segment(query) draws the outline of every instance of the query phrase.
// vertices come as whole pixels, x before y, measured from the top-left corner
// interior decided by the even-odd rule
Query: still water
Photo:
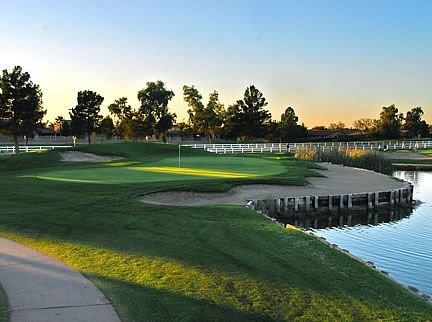
[[[432,172],[418,171],[396,171],[393,176],[414,183],[414,199],[422,202],[413,211],[387,211],[383,213],[362,214],[351,216],[337,217],[326,222],[321,221],[310,224],[310,228],[319,236],[326,238],[329,242],[337,244],[342,248],[348,249],[351,253],[365,260],[372,261],[378,268],[387,272],[394,278],[404,284],[416,287],[420,292],[432,296]]]

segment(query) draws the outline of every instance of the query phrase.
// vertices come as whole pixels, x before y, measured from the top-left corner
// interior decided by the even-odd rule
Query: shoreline
[[[371,193],[392,190],[402,189],[407,187],[408,183],[399,180],[390,176],[369,170],[325,163],[321,163],[327,170],[314,170],[324,176],[320,177],[308,177],[309,184],[304,186],[267,185],[263,184],[240,185],[233,187],[229,192],[212,192],[208,193],[185,191],[170,191],[158,192],[139,196],[140,201],[146,203],[162,205],[189,206],[230,205],[245,205],[250,200],[260,200],[281,198],[288,197],[296,197],[320,195],[333,195],[367,193]]]

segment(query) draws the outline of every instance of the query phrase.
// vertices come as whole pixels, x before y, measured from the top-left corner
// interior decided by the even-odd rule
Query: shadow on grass
[[[114,303],[115,308],[124,321],[229,321],[274,321],[270,317],[255,313],[251,313],[240,311],[226,305],[216,304],[210,301],[202,299],[198,299],[178,293],[123,281],[116,279],[108,278],[95,275],[87,275],[97,287],[103,290],[108,299]]]

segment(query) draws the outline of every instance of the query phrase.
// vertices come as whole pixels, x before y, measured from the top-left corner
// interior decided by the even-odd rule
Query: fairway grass
[[[281,228],[248,208],[236,206],[183,207],[142,204],[137,198],[140,194],[171,190],[204,191],[227,191],[235,184],[262,183],[303,185],[308,177],[316,175],[310,162],[297,161],[283,155],[237,156],[215,156],[202,151],[183,149],[182,170],[176,168],[178,146],[155,144],[130,143],[128,144],[92,145],[80,147],[81,151],[126,157],[124,162],[81,164],[60,162],[56,151],[0,159],[0,192],[2,208],[0,215],[0,235],[14,240],[60,259],[89,278],[104,292],[124,321],[161,320],[301,320],[306,321],[339,320],[429,320],[432,316],[432,306],[380,274],[351,258],[327,246],[315,238],[294,230]],[[154,169],[137,172],[134,167]],[[155,167],[169,170],[154,171]]]

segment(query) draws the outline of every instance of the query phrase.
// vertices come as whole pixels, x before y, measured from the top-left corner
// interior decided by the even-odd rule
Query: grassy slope
[[[92,172],[108,168],[107,164],[87,165],[59,163],[55,152],[0,158],[0,192],[2,207],[0,218],[0,234],[59,258],[88,276],[112,301],[123,320],[269,320],[273,319],[330,320],[377,319],[424,320],[432,317],[432,308],[422,300],[412,295],[399,286],[352,259],[299,232],[283,229],[244,207],[225,206],[205,207],[170,207],[142,204],[134,198],[141,193],[170,189],[227,190],[233,183],[260,182],[288,182],[292,184],[303,184],[306,176],[315,174],[306,168],[311,164],[270,156],[262,156],[273,174],[262,178],[228,179],[203,178],[190,180],[176,180],[179,175],[171,175],[171,181],[161,174],[164,181],[138,182],[132,179],[128,182],[113,184],[95,184],[36,179],[21,176],[56,172],[70,175],[71,169],[84,178]],[[163,145],[129,144],[83,146],[82,150],[123,156],[140,165],[163,164],[176,153],[178,147]],[[232,156],[221,157],[220,168],[209,161],[205,152],[185,150],[184,157],[193,157],[191,164],[201,159],[200,168],[209,168],[227,171],[247,172],[250,159],[245,157],[245,164],[237,158],[233,164],[226,160]]]
[[[0,322],[8,322],[9,320],[9,310],[7,298],[1,285],[0,286]]]

